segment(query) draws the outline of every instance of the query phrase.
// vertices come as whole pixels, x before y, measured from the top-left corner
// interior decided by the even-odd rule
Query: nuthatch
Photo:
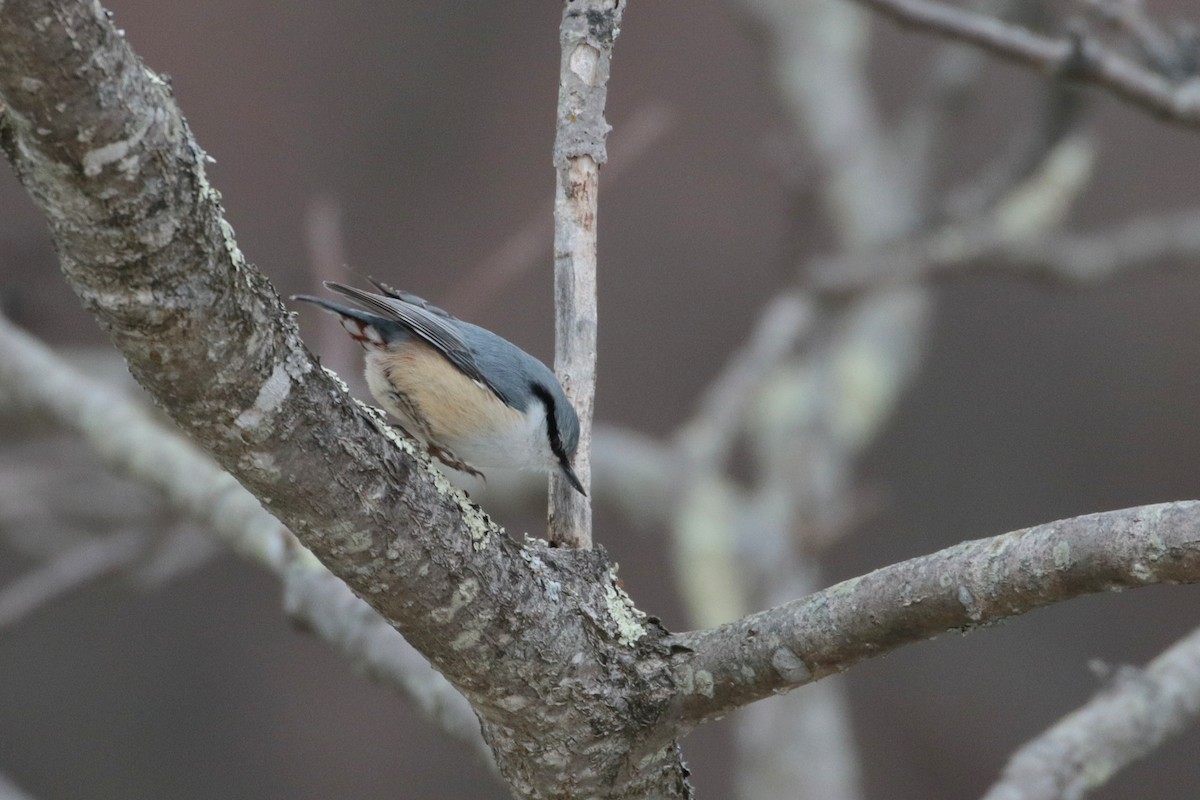
[[[298,295],[292,299],[311,302],[339,316],[342,326],[365,350],[365,377],[373,397],[399,421],[405,432],[425,443],[430,453],[452,468],[480,476],[475,467],[498,467],[540,471],[558,467],[577,491],[587,494],[571,466],[580,435],[578,418],[555,375],[540,361],[494,333],[458,319],[418,297],[371,280],[382,295],[332,282],[323,285],[353,300],[362,309],[349,307],[316,296]]]

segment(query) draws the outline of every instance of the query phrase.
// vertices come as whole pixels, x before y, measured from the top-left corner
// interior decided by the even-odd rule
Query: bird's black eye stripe
[[[530,388],[535,397],[542,401],[545,409],[548,434],[552,453],[561,461],[569,464],[561,439],[561,435],[558,427],[556,411],[556,404],[554,399],[545,387],[534,382]]]

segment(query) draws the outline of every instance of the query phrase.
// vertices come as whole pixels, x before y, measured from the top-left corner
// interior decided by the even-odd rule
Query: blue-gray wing
[[[324,285],[385,318],[399,323],[439,351],[468,377],[489,389],[502,401],[511,406],[510,398],[482,374],[471,351],[458,328],[458,321],[446,312],[413,295],[384,288],[390,296],[385,296],[326,280]]]
[[[453,323],[461,322],[443,309],[432,304],[420,297],[408,292],[394,288],[388,284],[369,276],[366,279],[379,290],[382,294],[408,304],[415,305],[428,311]]]

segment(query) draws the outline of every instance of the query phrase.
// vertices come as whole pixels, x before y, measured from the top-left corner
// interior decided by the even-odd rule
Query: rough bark
[[[173,100],[169,85],[141,64],[99,5],[79,0],[34,0],[0,4],[0,143],[25,187],[46,215],[67,280],[125,356],[134,375],[178,425],[290,528],[308,549],[417,647],[472,702],[504,776],[519,797],[687,797],[684,769],[669,727],[654,725],[666,708],[671,688],[656,629],[633,611],[603,552],[552,550],[537,542],[516,543],[438,473],[410,442],[399,439],[379,416],[351,402],[336,378],[320,369],[299,340],[294,323],[268,282],[241,256],[204,169],[205,158]]]

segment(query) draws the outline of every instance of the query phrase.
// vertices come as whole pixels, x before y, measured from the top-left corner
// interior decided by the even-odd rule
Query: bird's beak
[[[588,496],[582,484],[570,464],[564,460],[560,462],[560,466],[564,475],[575,490],[585,497]]]

